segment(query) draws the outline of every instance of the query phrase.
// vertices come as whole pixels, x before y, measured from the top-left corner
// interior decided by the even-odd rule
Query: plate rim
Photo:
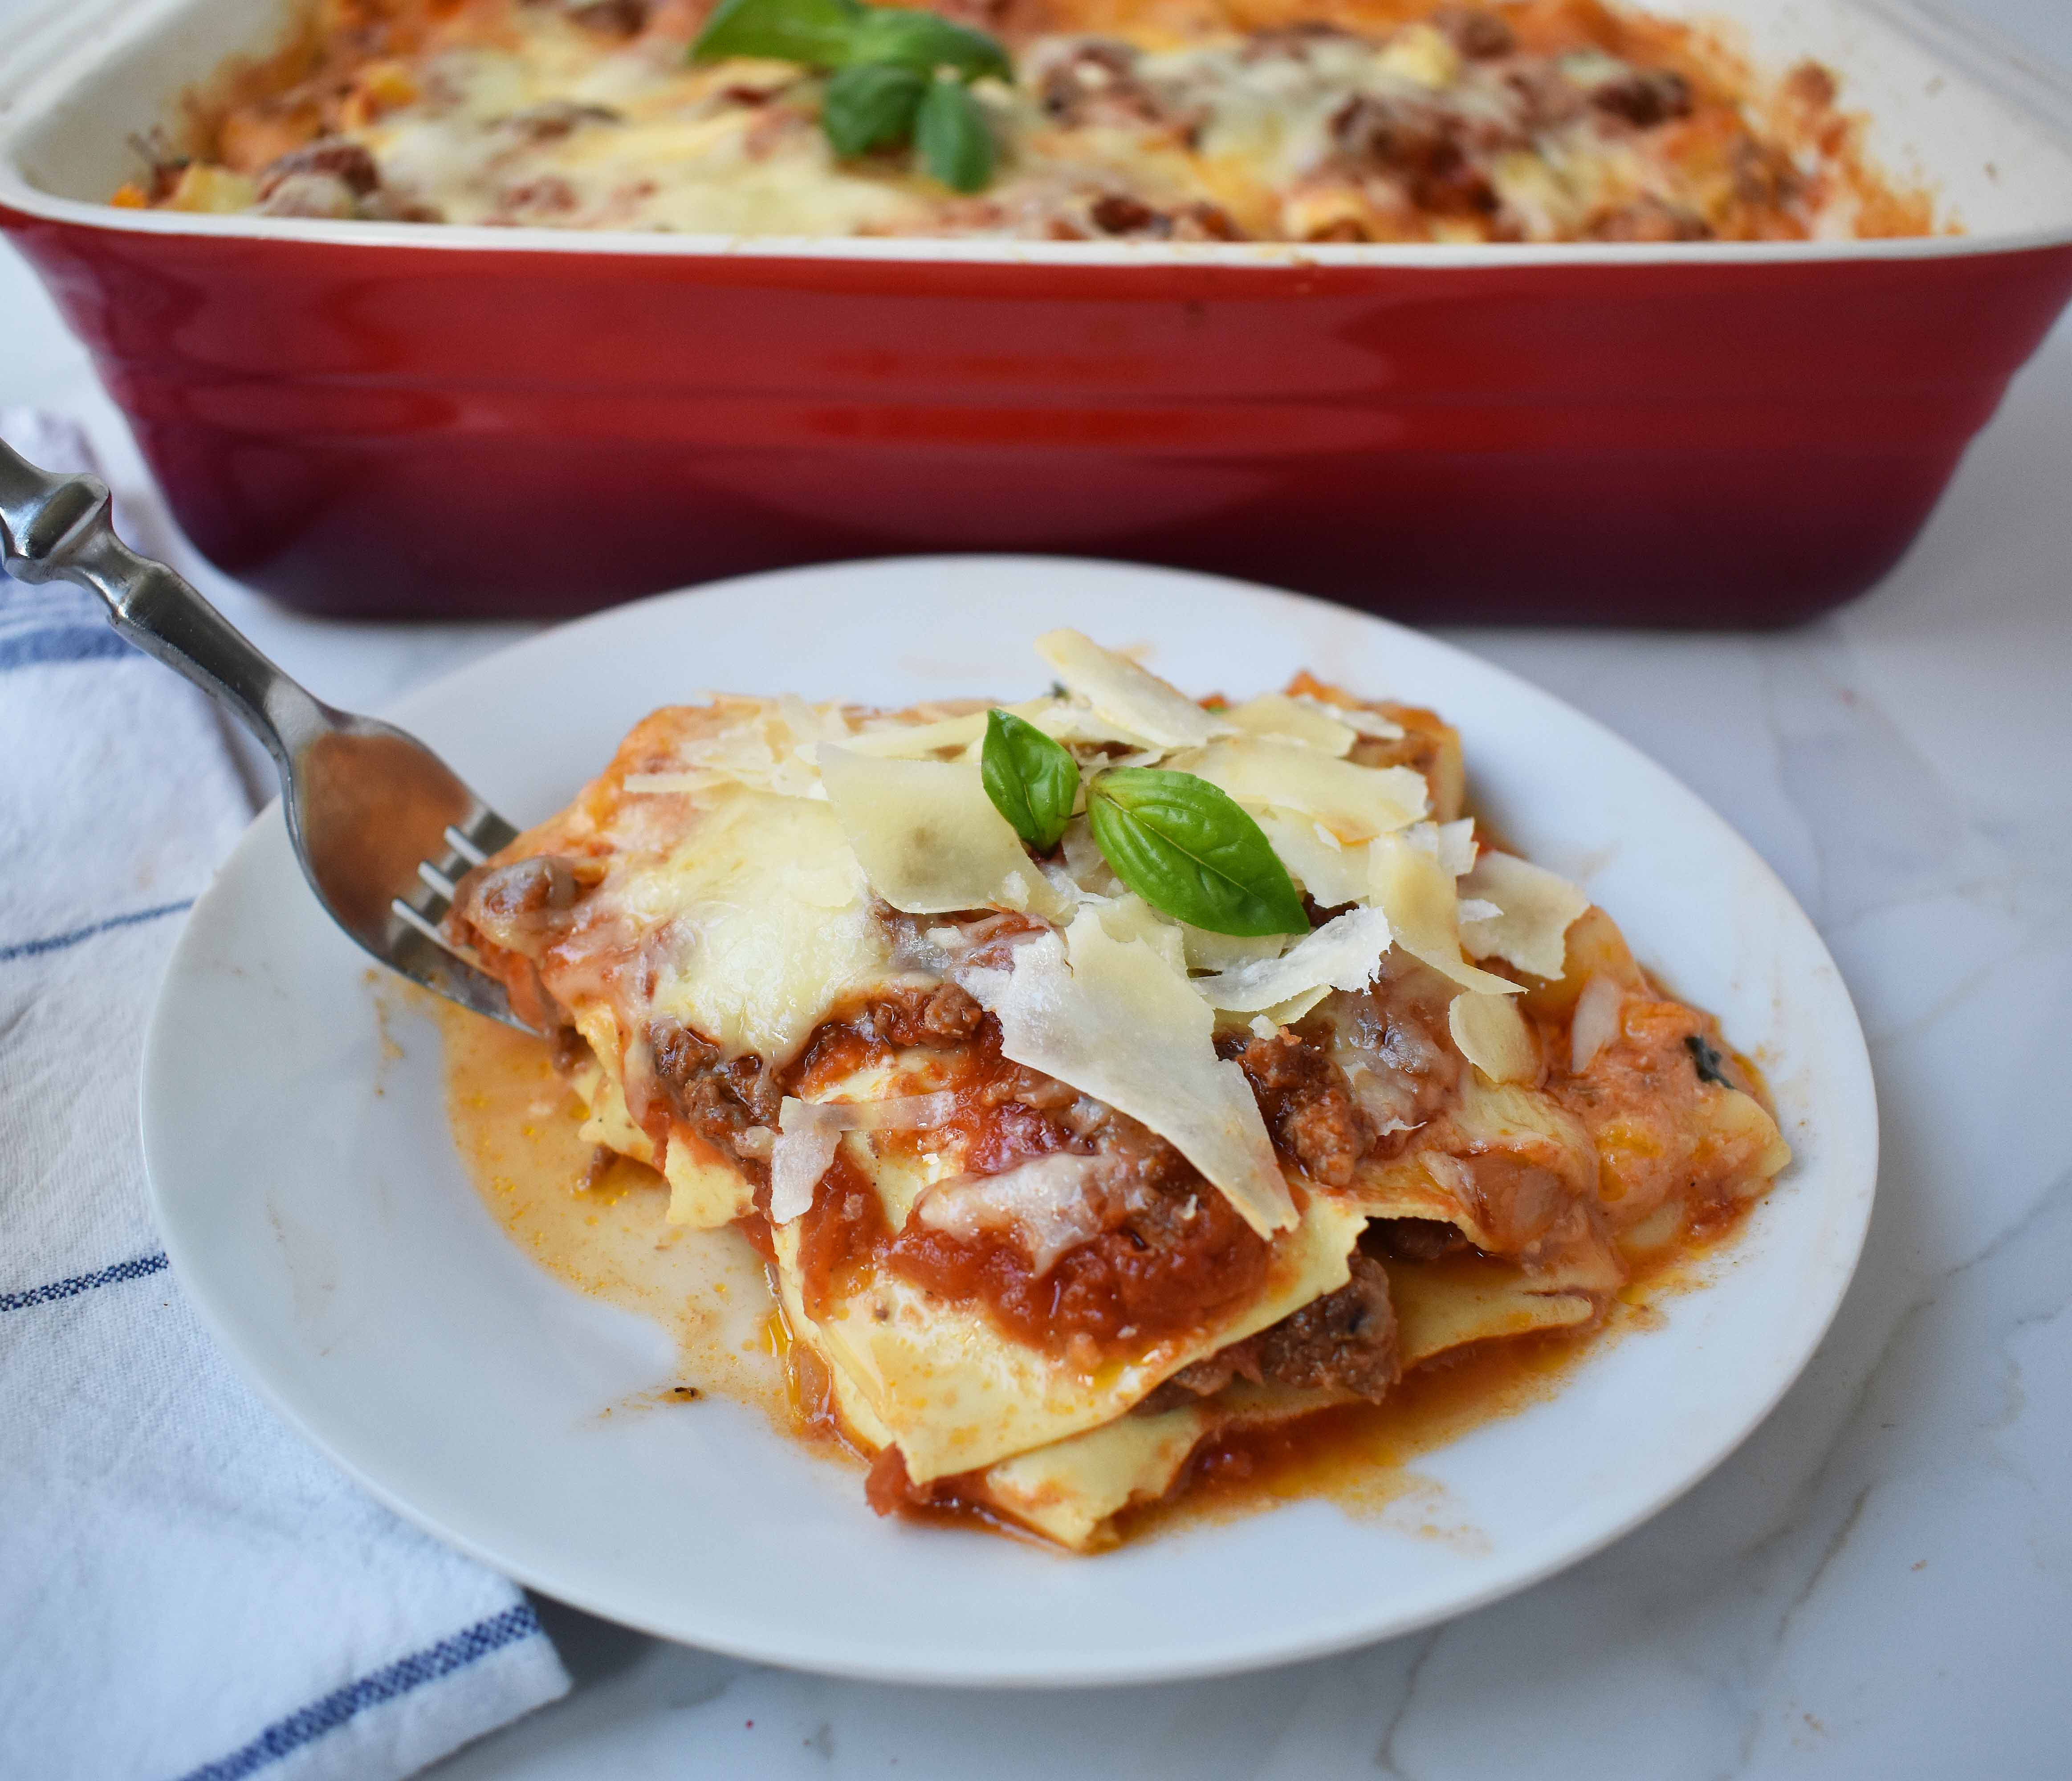
[[[878,1684],[1022,1690],[1133,1685],[1196,1680],[1309,1661],[1418,1631],[1522,1592],[1597,1553],[1672,1506],[1716,1470],[1770,1416],[1826,1340],[1859,1266],[1877,1197],[1881,1137],[1875,1078],[1855,1000],[1822,935],[1773,867],[1712,804],[1651,755],[1604,722],[1519,673],[1448,640],[1361,610],[1237,578],[1100,558],[1009,553],[944,553],[863,557],[757,572],[669,590],[541,628],[384,701],[374,714],[407,726],[476,677],[494,678],[518,655],[549,652],[569,635],[619,625],[656,609],[870,569],[919,563],[974,571],[1007,563],[1035,564],[1062,578],[1086,568],[1223,590],[1322,611],[1464,660],[1514,692],[1552,704],[1610,747],[1674,788],[1733,843],[1780,903],[1801,922],[1848,1018],[1845,1089],[1856,1117],[1838,1100],[1833,1113],[1853,1130],[1863,1179],[1838,1181],[1827,1190],[1836,1207],[1848,1207],[1832,1274],[1832,1299],[1754,1406],[1702,1442],[1678,1482],[1581,1540],[1548,1539],[1548,1549],[1439,1602],[1389,1614],[1343,1616],[1306,1638],[1284,1638],[1268,1647],[1234,1634],[1194,1643],[1187,1656],[1078,1668],[1050,1658],[957,1668],[951,1654],[905,1657],[774,1641],[726,1629],[695,1631],[615,1604],[606,1594],[557,1577],[551,1565],[512,1556],[416,1504],[334,1444],[270,1372],[265,1351],[243,1339],[216,1289],[198,1243],[170,1210],[156,1135],[162,1113],[153,1092],[173,1034],[175,992],[216,899],[253,853],[280,837],[283,823],[278,796],[255,815],[185,916],[159,978],[144,1038],[138,1098],[148,1199],[175,1279],[245,1384],[303,1438],[401,1519],[520,1585],[599,1617],[661,1639],[783,1668]]]

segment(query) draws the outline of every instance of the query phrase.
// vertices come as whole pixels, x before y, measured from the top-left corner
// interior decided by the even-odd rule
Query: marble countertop
[[[1238,1781],[1362,1775],[1449,1780],[1587,1774],[1597,1781],[1820,1775],[2047,1777],[2072,1772],[2072,323],[2024,373],[1918,546],[1879,589],[1832,619],[1782,635],[1681,637],[1509,630],[1453,635],[1590,712],[1660,760],[1721,811],[1777,869],[1821,928],[1858,1003],[1878,1076],[1885,1162],[1867,1251],[1838,1321],[1806,1374],[1749,1442],[1682,1501],[1614,1547],[1533,1590],[1435,1629],[1333,1660],[1211,1682],[1075,1693],[953,1693],[866,1685],[780,1672],[660,1643],[549,1603],[541,1608],[579,1684],[567,1700],[448,1759],[441,1780],[701,1775],[1042,1778],[1092,1773]],[[366,708],[517,635],[516,627],[343,626],[300,619],[207,574],[204,589],[282,664],[339,703]],[[81,415],[120,454],[126,436],[24,266],[0,251],[0,399]],[[2072,19],[2061,0],[1972,0],[1975,8],[2072,63]]]

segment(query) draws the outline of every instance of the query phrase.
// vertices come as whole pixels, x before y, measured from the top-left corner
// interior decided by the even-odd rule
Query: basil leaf
[[[851,54],[854,61],[897,64],[928,75],[944,67],[953,68],[967,80],[992,76],[1007,81],[1012,79],[1011,68],[1001,46],[989,36],[955,24],[932,13],[900,7],[870,6],[856,29]]]
[[[838,157],[853,158],[875,147],[904,140],[911,134],[926,84],[925,76],[911,68],[882,63],[859,63],[841,68],[828,80],[820,116],[823,129]]]
[[[997,709],[989,711],[981,758],[981,780],[989,799],[1024,841],[1040,853],[1056,846],[1071,816],[1080,775],[1077,763],[1064,747],[1026,720]]]
[[[852,47],[869,10],[857,0],[723,0],[691,47],[689,58],[693,61],[714,60],[732,56],[761,57],[791,61],[819,68],[839,68],[856,59]]]
[[[1193,926],[1221,934],[1252,936],[1309,932],[1309,922],[1289,874],[1256,821],[1220,788],[1194,775],[1158,768],[1121,768],[1100,774],[1089,785],[1087,812],[1095,840],[1120,880],[1148,903]]]
[[[951,189],[968,193],[982,190],[991,178],[994,150],[991,130],[981,109],[964,84],[957,80],[937,78],[930,84],[919,108],[915,130],[915,145],[929,173]]]

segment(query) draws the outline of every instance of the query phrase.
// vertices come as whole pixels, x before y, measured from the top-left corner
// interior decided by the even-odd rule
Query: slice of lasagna
[[[980,1508],[1079,1549],[1102,1544],[1118,1511],[1181,1487],[1192,1454],[1234,1432],[1388,1395],[1404,1372],[1467,1343],[1590,1324],[1641,1257],[1731,1219],[1789,1160],[1778,1129],[1712,1019],[1663,994],[1576,886],[1490,845],[1467,816],[1458,738],[1431,712],[1368,701],[1309,678],[1244,705],[1201,704],[1073,631],[1040,640],[1054,692],[996,714],[976,703],[886,711],[730,696],[652,714],[574,804],[470,876],[455,903],[454,934],[506,982],[520,1014],[549,1034],[590,1114],[585,1135],[664,1174],[674,1225],[742,1225],[767,1255],[797,1361],[847,1440],[874,1458],[867,1490],[879,1510],[948,1500]],[[1192,925],[1092,808],[1133,774],[1240,826],[1251,858],[1290,886],[1293,919]],[[1055,841],[1026,841],[988,751],[1013,720],[1058,769]],[[1233,872],[1212,823],[1180,863]]]

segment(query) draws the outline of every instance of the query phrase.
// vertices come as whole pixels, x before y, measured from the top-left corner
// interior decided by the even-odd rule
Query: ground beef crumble
[[[1358,1163],[1374,1144],[1371,1127],[1355,1101],[1338,1065],[1318,1047],[1292,1030],[1282,1030],[1271,1038],[1252,1038],[1235,1056],[1248,1079],[1269,1130],[1280,1146],[1294,1157],[1313,1178],[1331,1187],[1350,1186]]]
[[[742,1147],[742,1136],[751,1128],[775,1128],[783,1095],[775,1075],[762,1059],[751,1055],[727,1059],[719,1047],[676,1021],[664,1018],[651,1022],[645,1035],[654,1077],[670,1112],[699,1137],[718,1149],[757,1187],[767,1183],[767,1160]]]
[[[1400,1376],[1397,1329],[1385,1271],[1379,1262],[1363,1252],[1355,1252],[1347,1285],[1301,1307],[1269,1328],[1181,1369],[1137,1407],[1140,1413],[1156,1414],[1214,1396],[1238,1378],[1308,1390],[1343,1390],[1378,1403]]]

